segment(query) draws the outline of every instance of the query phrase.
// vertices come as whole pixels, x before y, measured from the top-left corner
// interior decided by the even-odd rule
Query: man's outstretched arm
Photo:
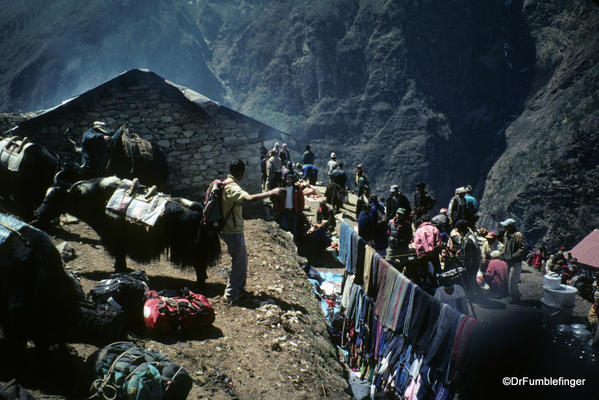
[[[258,193],[250,195],[249,194],[243,197],[245,198],[242,198],[246,201],[252,201],[259,200],[272,196],[278,195],[281,189],[282,188],[276,188],[269,191],[265,192]]]

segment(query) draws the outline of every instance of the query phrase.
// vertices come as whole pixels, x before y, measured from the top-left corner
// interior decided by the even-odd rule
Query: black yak
[[[169,174],[169,170],[166,158],[159,148],[134,133],[130,133],[128,127],[121,127],[115,134],[111,136],[103,123],[96,121],[93,128],[84,133],[81,145],[79,145],[65,133],[65,137],[73,146],[75,152],[83,156],[81,171],[81,179],[89,179],[94,177],[115,175],[121,178],[138,179],[144,184],[162,187],[167,181]]]
[[[122,312],[95,305],[86,301],[78,283],[65,270],[59,253],[46,233],[11,216],[0,213],[0,313],[0,322],[7,351],[19,352],[24,349],[25,344],[28,339],[32,340],[36,347],[43,351],[48,349],[50,345],[78,342],[101,344],[120,339],[124,322]]]
[[[162,214],[151,227],[108,215],[105,210],[108,202],[122,180],[116,176],[79,181],[72,185],[58,184],[50,188],[41,206],[36,212],[39,222],[43,226],[62,213],[68,213],[87,223],[101,238],[107,250],[115,259],[114,269],[118,272],[126,270],[126,255],[141,263],[148,263],[159,258],[164,252],[171,263],[183,267],[191,267],[195,269],[198,284],[203,284],[206,279],[206,268],[218,260],[221,252],[219,234],[207,229],[202,225],[203,208],[200,203],[181,198],[171,198],[166,204]]]
[[[46,191],[50,186],[59,165],[59,160],[51,154],[41,145],[29,142],[26,138],[13,137],[0,140],[0,194],[2,205],[6,210],[16,214],[27,221],[33,217],[33,212],[41,203],[44,198]]]

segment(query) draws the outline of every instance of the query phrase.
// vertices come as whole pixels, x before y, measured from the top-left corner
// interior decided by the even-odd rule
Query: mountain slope
[[[599,197],[597,192],[599,184],[599,36],[589,28],[599,26],[599,7],[587,2],[546,2],[530,2],[524,9],[537,45],[533,90],[527,100],[524,112],[506,129],[507,148],[489,173],[482,205],[484,212],[496,220],[514,214],[521,222],[531,244],[544,240],[552,246],[564,245],[571,246],[593,229],[599,227]]]
[[[0,10],[0,44],[4,56],[0,61],[0,111],[32,110],[53,106],[130,68],[148,68],[172,81],[183,84],[252,117],[292,134],[300,148],[309,142],[317,155],[316,165],[323,170],[329,153],[335,150],[351,175],[354,165],[361,161],[377,194],[385,195],[388,185],[396,183],[410,197],[417,181],[425,181],[441,207],[446,205],[456,186],[471,184],[480,200],[485,225],[492,228],[508,215],[517,218],[532,244],[545,239],[550,244],[572,244],[599,223],[594,215],[597,204],[598,123],[599,7],[590,0],[474,0],[401,2],[390,0],[340,0],[288,2],[267,0],[156,0],[58,1],[25,0]]]
[[[196,25],[187,15],[179,2],[156,0],[136,2],[114,0],[102,1],[58,0],[50,3],[39,0],[29,0],[22,2],[15,2],[0,11],[0,48],[4,51],[0,64],[0,109],[4,111],[31,111],[52,107],[66,99],[79,94],[127,70],[135,68],[147,68],[180,84],[193,88],[218,101],[222,101],[225,90],[218,79],[211,71],[205,61],[210,55],[210,51]]]
[[[489,169],[504,144],[498,131],[520,111],[530,81],[534,59],[533,46],[517,4],[507,5],[504,1],[480,2],[463,0],[449,4],[439,1],[430,2],[360,1],[345,0],[292,2],[252,2],[230,0],[223,2],[200,2],[196,11],[200,26],[213,51],[213,67],[235,95],[231,100],[233,107],[279,128],[295,133],[297,137],[316,148],[318,161],[323,167],[329,151],[336,151],[350,166],[364,161],[368,176],[380,192],[394,182],[410,193],[418,180],[426,180],[441,202],[446,202],[456,186],[469,183],[476,185]]]
[[[236,95],[231,100],[234,107],[294,134],[316,148],[321,167],[333,150],[351,165],[362,161],[379,194],[391,183],[398,183],[405,192],[412,193],[414,182],[425,180],[442,207],[457,186],[471,183],[482,200],[483,223],[492,228],[508,216],[516,217],[532,245],[544,240],[551,246],[573,244],[599,223],[593,212],[597,207],[597,168],[599,103],[598,98],[599,38],[596,34],[599,9],[592,1],[569,1],[413,2],[332,0],[325,4],[310,0],[301,4],[229,0],[225,2],[198,2],[197,19],[213,50],[212,64]]]

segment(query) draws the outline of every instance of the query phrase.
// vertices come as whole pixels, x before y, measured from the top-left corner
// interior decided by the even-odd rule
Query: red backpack
[[[144,305],[144,321],[145,325],[149,330],[158,334],[178,334],[185,335],[198,333],[214,322],[215,318],[214,310],[207,299],[204,295],[195,293],[186,288],[180,291],[180,296],[168,297],[151,290],[146,292],[146,301]]]

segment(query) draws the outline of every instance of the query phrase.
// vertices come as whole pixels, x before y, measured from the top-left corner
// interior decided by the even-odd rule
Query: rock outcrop
[[[211,1],[150,0],[142,3],[123,0],[90,1],[75,11],[73,3],[63,0],[48,5],[40,0],[28,0],[0,11],[4,56],[0,63],[0,111],[32,110],[56,105],[64,98],[79,94],[127,69],[144,67],[296,137],[299,152],[303,144],[311,143],[322,171],[330,152],[335,151],[351,173],[355,164],[361,161],[376,192],[384,196],[389,184],[396,183],[410,197],[417,181],[425,181],[441,207],[446,205],[456,186],[471,184],[482,202],[483,222],[490,227],[508,215],[517,218],[532,245],[545,238],[549,244],[572,244],[598,223],[592,212],[596,209],[598,88],[596,83],[599,49],[597,33],[599,7],[591,0],[499,0],[415,1],[411,2],[342,0],[285,2],[235,0]]]
[[[350,165],[362,161],[378,193],[384,194],[388,184],[398,183],[405,193],[412,194],[414,182],[425,180],[442,207],[456,186],[471,183],[482,202],[483,223],[491,228],[508,216],[516,217],[530,244],[571,245],[599,224],[595,213],[599,200],[595,193],[599,177],[598,167],[599,73],[599,38],[595,33],[599,22],[599,7],[590,0],[537,1],[373,2],[334,1],[276,5],[232,0],[222,4],[201,3],[199,17],[201,29],[213,49],[212,65],[233,91],[233,106],[313,144],[322,167],[333,150]]]
[[[496,222],[508,216],[515,216],[520,222],[529,242],[534,245],[544,240],[551,248],[562,245],[572,246],[599,225],[599,152],[599,37],[595,29],[599,24],[599,7],[588,1],[526,1],[523,11],[536,45],[535,78],[523,112],[506,130],[507,148],[488,174],[482,205],[483,212]]]
[[[357,2],[349,0],[271,3],[232,0],[218,3],[204,2],[199,5],[199,25],[214,51],[210,62],[235,95],[231,99],[233,107],[313,144],[319,166],[324,166],[330,152],[334,150],[350,169],[359,162],[365,163],[367,176],[380,194],[395,182],[407,193],[414,193],[414,183],[425,180],[441,204],[445,205],[456,186],[471,183],[481,193],[486,173],[503,148],[502,128],[520,112],[531,81],[534,62],[534,46],[523,17],[521,3],[504,1],[480,2],[465,0],[454,2]]]

